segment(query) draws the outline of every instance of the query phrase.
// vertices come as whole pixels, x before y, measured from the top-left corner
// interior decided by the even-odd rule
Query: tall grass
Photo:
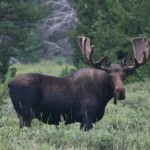
[[[84,132],[79,129],[79,123],[75,123],[70,125],[65,126],[63,120],[58,127],[51,125],[44,124],[35,119],[32,123],[32,129],[18,129],[18,119],[9,98],[5,99],[6,104],[2,108],[0,116],[0,150],[149,150],[150,148],[150,85],[150,81],[146,79],[146,82],[133,83],[126,85],[126,96],[127,96],[125,101],[118,102],[118,106],[114,105],[112,101],[110,101],[106,108],[105,115],[103,119],[94,124],[94,128],[88,132]],[[61,65],[56,63],[54,64],[51,62],[45,62],[48,63],[47,67],[44,61],[39,64],[30,65],[24,66],[18,66],[18,73],[21,73],[31,71],[40,72],[48,74],[52,73],[52,74],[60,75],[60,71],[65,65],[62,63]]]

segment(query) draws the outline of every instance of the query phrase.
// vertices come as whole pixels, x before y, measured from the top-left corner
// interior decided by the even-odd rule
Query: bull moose
[[[8,83],[10,97],[19,119],[19,124],[20,128],[25,127],[31,127],[31,123],[32,119],[36,118],[45,123],[51,124],[58,125],[61,120],[62,116],[66,124],[68,124],[76,122],[80,122],[80,128],[84,130],[88,130],[92,128],[95,122],[102,119],[104,114],[105,108],[110,99],[114,98],[115,104],[119,100],[125,100],[125,89],[123,83],[125,76],[146,63],[150,56],[150,41],[146,38],[134,38],[132,41],[134,52],[134,65],[129,65],[124,61],[120,64],[110,64],[106,55],[98,61],[93,61],[93,54],[95,46],[90,44],[90,39],[82,36],[78,36],[77,41],[83,55],[94,68],[86,68],[80,69],[76,71],[72,74],[66,77],[56,77],[34,73],[29,73],[17,76]]]

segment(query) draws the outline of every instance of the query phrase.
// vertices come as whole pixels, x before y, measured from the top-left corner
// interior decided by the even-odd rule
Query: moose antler
[[[138,37],[133,39],[132,40],[132,44],[134,52],[134,64],[135,65],[131,66],[124,67],[124,70],[133,70],[145,64],[150,57],[150,43],[149,39],[140,37]]]
[[[108,58],[109,57],[105,56],[103,58],[96,62],[93,60],[93,53],[95,49],[95,45],[91,45],[90,43],[90,39],[86,37],[82,36],[77,36],[77,42],[81,50],[82,54],[88,61],[91,65],[98,69],[99,69],[109,72],[109,68],[107,67],[102,66],[102,65],[106,60],[108,63]]]

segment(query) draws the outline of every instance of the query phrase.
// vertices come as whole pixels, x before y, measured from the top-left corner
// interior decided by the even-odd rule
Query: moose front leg
[[[24,126],[29,128],[30,126],[31,128],[31,118],[30,117],[28,118],[24,118],[24,116],[19,116],[19,128],[23,128]]]
[[[32,118],[31,113],[31,108],[29,107],[24,107],[26,106],[22,107],[22,112],[20,113],[18,113],[19,124],[19,128],[23,128],[24,126],[27,127],[31,127],[31,122]]]
[[[114,105],[117,105],[117,100],[115,96],[114,98],[114,103],[113,101]]]
[[[81,129],[85,131],[87,131],[93,128],[92,122],[93,124],[93,118],[91,114],[86,110],[85,110],[82,115],[82,118],[80,128]]]

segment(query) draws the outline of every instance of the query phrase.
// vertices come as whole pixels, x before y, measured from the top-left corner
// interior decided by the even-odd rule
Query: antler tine
[[[94,49],[94,45],[92,45],[91,47],[89,38],[82,36],[78,36],[77,39],[78,44],[81,50],[83,56],[84,56],[93,66],[94,62],[92,57]]]
[[[107,59],[109,58],[106,56],[105,56],[100,60],[97,62],[96,63],[93,59],[93,53],[95,49],[95,45],[91,45],[90,43],[90,39],[86,37],[82,36],[77,36],[77,41],[83,55],[90,63],[90,64],[94,66],[95,68],[104,70],[106,71],[107,69],[101,66],[103,62]]]
[[[77,36],[77,42],[79,46],[83,56],[85,57],[84,45],[83,41],[85,41],[85,37],[81,38],[80,36]]]

